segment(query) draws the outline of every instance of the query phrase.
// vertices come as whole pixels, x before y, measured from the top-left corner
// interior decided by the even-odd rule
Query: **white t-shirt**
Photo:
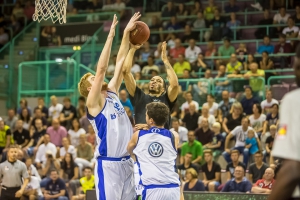
[[[279,106],[279,102],[275,99],[272,99],[271,102],[266,101],[268,100],[264,100],[261,102],[261,106],[263,110],[268,109],[270,109],[271,108],[273,104],[278,104]]]
[[[82,128],[80,128],[76,133],[74,130],[70,129],[68,132],[68,133],[70,136],[70,141],[71,145],[75,146],[76,148],[79,144],[79,137],[81,134],[85,134],[87,132]]]
[[[300,155],[298,152],[300,140],[300,133],[299,135],[300,125],[299,121],[300,117],[300,108],[299,104],[300,94],[300,89],[296,89],[286,94],[282,100],[280,111],[280,126],[279,130],[275,139],[274,145],[272,149],[272,156],[277,157],[295,161],[300,162]],[[293,197],[299,197],[299,186],[295,189]],[[297,190],[297,194],[295,193]]]
[[[178,131],[177,131],[179,135],[179,144],[182,144],[188,140],[187,133],[188,135],[188,131],[185,127],[179,126]],[[174,128],[171,128],[170,131],[175,131]]]
[[[216,121],[214,115],[212,115],[210,114],[208,118],[209,127],[212,128],[213,125]],[[202,119],[205,117],[201,116],[198,118],[198,125],[201,124],[202,120]]]
[[[46,160],[46,153],[47,151],[51,151],[54,158],[56,155],[57,151],[56,146],[52,143],[49,142],[47,145],[43,144],[40,145],[37,152],[35,160],[35,162],[44,162],[42,163],[46,162],[47,158]]]
[[[73,154],[72,155],[74,160],[77,156],[76,151],[76,150],[74,146],[73,145],[69,145],[67,152],[66,153],[66,151],[65,147],[61,147],[60,150],[60,156],[65,156],[66,154],[67,153]]]
[[[273,20],[279,24],[286,24],[288,20],[288,19],[290,16],[290,14],[286,13],[287,14],[283,17],[279,14],[281,13],[277,13],[276,15],[275,13]]]
[[[170,49],[175,48],[175,41],[171,39],[167,42],[168,47],[170,47]]]
[[[263,124],[266,119],[266,115],[265,114],[261,114],[259,118],[256,119],[255,120],[254,115],[252,115],[249,117],[250,123],[253,129],[257,130],[258,129],[262,128],[263,126]]]
[[[29,168],[31,172],[31,175],[39,179],[40,181],[41,179],[41,178],[36,168],[32,163]]]
[[[295,26],[294,26],[291,28],[287,27],[283,29],[282,33],[286,35],[290,35],[294,33],[299,33],[299,27]],[[290,43],[290,40],[285,41],[288,43]]]
[[[136,194],[138,195],[142,195],[142,193],[144,188],[140,183],[140,179],[139,168],[136,162],[134,164],[134,172],[135,182],[135,186]]]
[[[192,51],[191,47],[186,48],[185,52],[185,56],[187,60],[191,63],[195,62],[197,60],[198,56],[198,54],[202,52],[203,51],[199,48],[201,47],[195,46],[193,50]]]
[[[189,109],[189,104],[190,103],[186,102],[182,104],[181,109],[183,113],[184,111]],[[196,110],[197,113],[199,110],[199,106],[198,102],[197,102],[193,100],[192,99],[192,103],[194,103]]]
[[[141,72],[141,68],[138,64],[134,64],[131,69],[131,73],[134,74],[140,72]]]
[[[53,105],[50,107],[48,113],[49,111],[49,117],[52,117],[52,119],[56,119],[59,118],[61,112],[63,108],[63,105],[58,103],[58,104],[55,105],[57,106],[53,106]]]
[[[236,140],[235,147],[244,147],[245,145],[245,140],[247,139],[248,135],[248,131],[250,130],[254,130],[253,128],[249,126],[247,130],[245,132],[242,127],[243,126],[238,126],[233,130],[232,130],[231,134],[235,136],[236,136]],[[255,134],[255,138],[257,138],[258,137],[256,131]]]
[[[37,190],[38,196],[43,196],[42,191],[41,193],[40,183],[40,179],[36,178],[38,177],[32,176],[31,175],[30,181],[27,185],[25,189],[25,191],[35,189]]]
[[[214,102],[212,107],[210,108],[209,109],[209,114],[213,115],[214,116],[215,115],[215,111],[219,110],[218,109],[218,105],[219,107],[218,103]],[[202,107],[204,106],[208,106],[208,103],[204,103]]]

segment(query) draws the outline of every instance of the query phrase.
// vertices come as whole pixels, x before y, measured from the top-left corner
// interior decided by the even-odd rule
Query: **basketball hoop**
[[[33,20],[36,21],[40,22],[42,20],[48,20],[50,17],[53,23],[54,23],[57,21],[61,24],[66,23],[66,14],[67,0],[35,0],[35,12],[33,15]]]

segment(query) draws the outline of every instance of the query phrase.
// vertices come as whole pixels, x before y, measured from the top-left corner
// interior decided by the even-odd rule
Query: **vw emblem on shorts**
[[[160,157],[163,153],[163,147],[160,143],[156,142],[154,142],[150,144],[148,150],[149,154],[153,157]]]
[[[152,133],[156,133],[160,132],[160,129],[158,128],[152,128],[151,131]]]

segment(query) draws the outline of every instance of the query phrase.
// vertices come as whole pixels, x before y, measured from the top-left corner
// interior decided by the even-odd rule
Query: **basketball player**
[[[140,130],[135,132],[127,147],[128,152],[135,155],[139,168],[140,177],[140,182],[144,187],[142,195],[142,200],[180,200],[180,185],[179,176],[176,171],[175,166],[177,155],[177,146],[179,142],[179,138],[178,133],[164,129],[164,125],[167,121],[169,116],[169,108],[163,102],[153,102],[146,105],[146,119],[147,125],[151,128],[148,130]]]
[[[299,193],[300,179],[300,156],[299,152],[300,136],[300,109],[299,105],[300,101],[300,88],[299,88],[290,92],[284,96],[280,109],[281,116],[280,117],[280,128],[277,134],[272,152],[272,156],[284,159],[281,169],[280,169],[276,179],[277,180],[268,199],[269,200],[283,200],[290,199],[291,196],[296,199],[300,199]],[[294,62],[294,70],[298,87],[300,87],[300,45],[298,45]]]
[[[86,105],[88,118],[96,133],[97,137],[97,145],[95,149],[95,157],[97,160],[95,168],[95,186],[98,200],[133,200],[135,197],[134,176],[133,161],[127,151],[126,147],[133,133],[132,126],[126,113],[116,93],[118,91],[122,81],[122,76],[121,69],[129,49],[129,32],[135,28],[135,23],[140,17],[140,13],[135,13],[125,28],[119,52],[118,51],[115,73],[109,84],[104,83],[104,79],[107,68],[116,26],[118,22],[115,15],[110,31],[98,62],[96,74],[95,76],[89,73],[84,75],[81,79],[78,85],[81,95],[87,97]]]
[[[167,74],[167,78],[169,82],[169,87],[166,87],[166,84],[163,78],[159,76],[152,77],[149,83],[149,94],[145,94],[137,85],[133,76],[131,73],[132,62],[135,52],[137,48],[136,46],[130,49],[123,66],[123,72],[125,84],[127,90],[129,94],[130,100],[135,108],[135,121],[136,125],[135,128],[140,129],[147,129],[148,127],[145,120],[145,108],[148,103],[155,102],[162,102],[166,104],[171,112],[176,102],[179,90],[178,78],[171,65],[167,57],[166,48],[167,45],[165,41],[162,45],[162,49],[161,58],[165,65]],[[165,128],[170,129],[170,124],[171,118],[169,114]]]

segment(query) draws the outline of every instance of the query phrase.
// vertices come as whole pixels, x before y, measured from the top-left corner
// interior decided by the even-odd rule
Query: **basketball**
[[[148,40],[150,35],[150,31],[148,25],[141,21],[137,21],[136,24],[136,28],[130,32],[130,41],[133,45],[137,45],[137,44],[141,45],[142,44]]]

